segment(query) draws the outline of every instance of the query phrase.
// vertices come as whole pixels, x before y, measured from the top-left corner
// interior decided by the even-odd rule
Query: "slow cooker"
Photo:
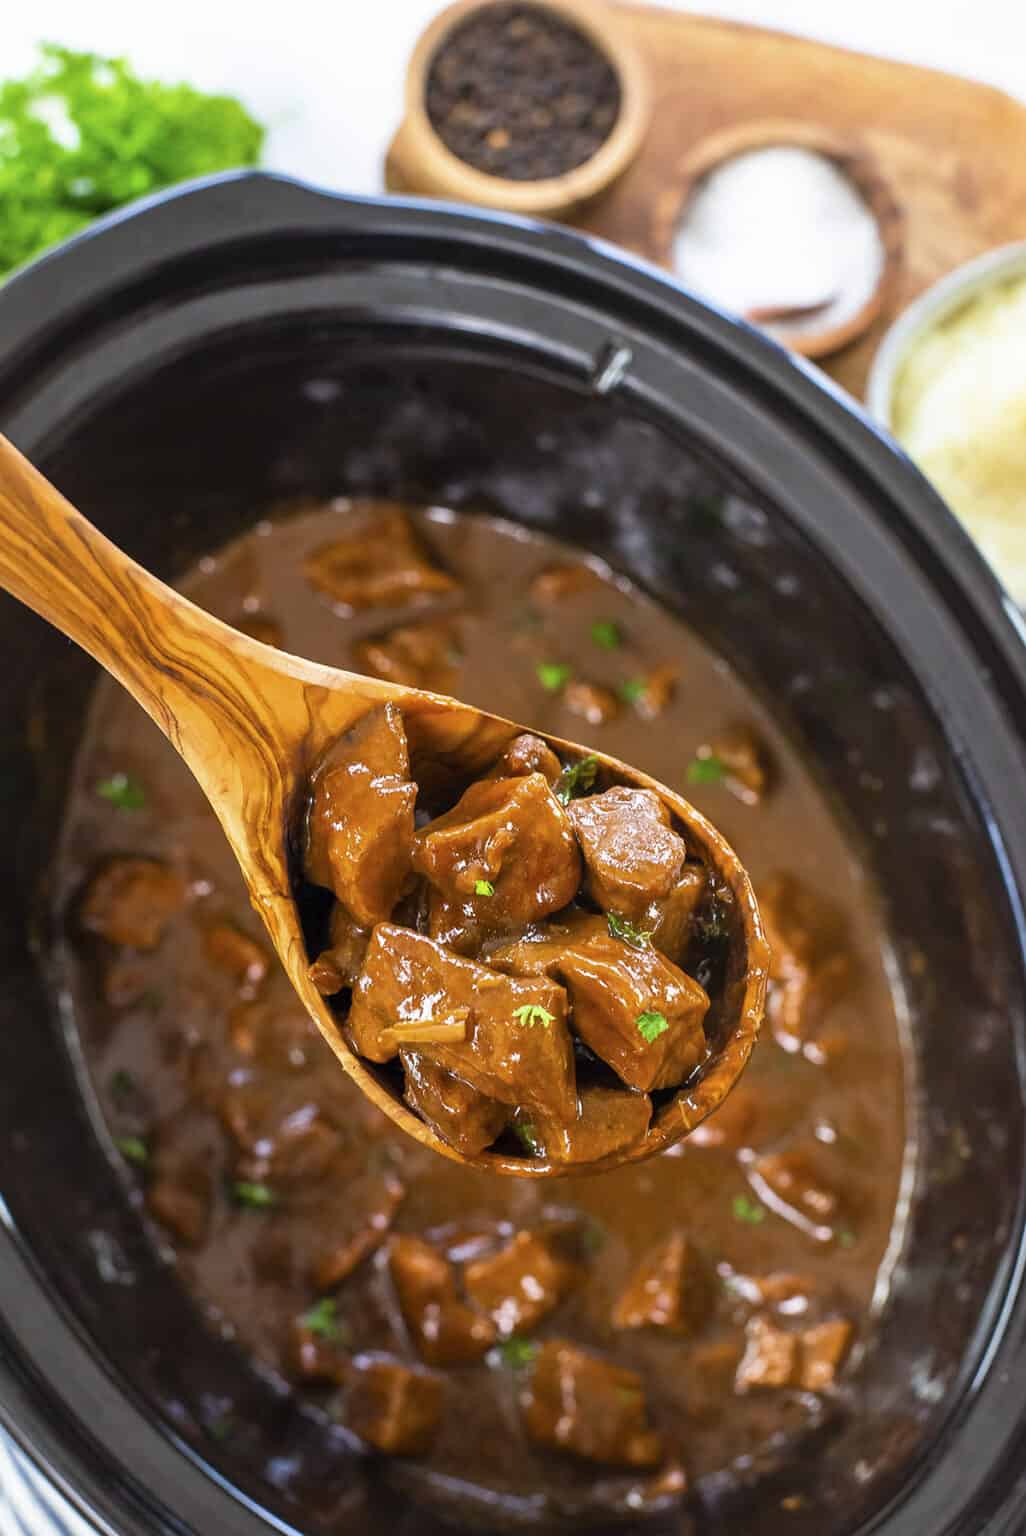
[[[602,554],[705,636],[772,705],[829,792],[883,893],[913,1058],[916,1160],[909,1233],[876,1338],[849,1388],[856,1409],[802,1456],[802,1498],[781,1509],[767,1464],[644,1526],[653,1531],[999,1536],[1026,1523],[1026,1300],[1022,1294],[1026,1032],[1026,650],[1021,619],[925,480],[845,397],[755,333],[702,305],[652,270],[562,230],[433,205],[343,198],[265,174],[243,174],[191,186],[108,219],[15,277],[0,292],[0,427],[112,538],[166,579],[244,529],[274,497],[348,489],[495,509]],[[214,1338],[144,1231],[99,1145],[70,1027],[48,968],[48,865],[95,668],[61,637],[9,599],[0,600],[3,703],[0,977],[0,1418],[36,1479],[100,1532],[247,1535],[273,1530],[442,1531],[452,1513],[423,1508],[397,1468],[366,1457],[342,1429],[327,1436],[223,1339]],[[197,1434],[214,1401],[233,1398],[244,1430],[220,1447]],[[605,493],[582,506],[574,471],[585,456]],[[490,1531],[518,1522],[516,1510],[470,1516]],[[724,498],[728,517],[702,518],[710,488]],[[330,1500],[318,1475],[328,1457],[333,1470]]]

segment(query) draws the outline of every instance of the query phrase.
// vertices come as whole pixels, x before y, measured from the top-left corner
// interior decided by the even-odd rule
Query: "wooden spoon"
[[[292,890],[287,830],[306,792],[309,773],[328,746],[374,704],[390,699],[401,707],[413,762],[449,765],[470,777],[486,769],[522,727],[445,697],[330,668],[289,655],[241,634],[189,602],[125,555],[80,514],[7,440],[0,436],[0,584],[85,649],[135,697],[189,765],[222,824],[263,922],[293,986],[343,1067],[370,1099],[411,1136],[456,1161],[529,1177],[566,1171],[543,1161],[488,1153],[468,1158],[446,1144],[397,1098],[391,1086],[349,1048],[332,1013],[307,977],[308,958]],[[737,857],[716,830],[685,799],[631,767],[596,752],[615,780],[655,790],[686,829],[690,844],[736,896],[725,991],[711,1012],[717,1048],[700,1075],[660,1107],[644,1140],[590,1168],[646,1157],[680,1140],[721,1103],[743,1069],[759,1031],[765,999],[768,952],[750,882]],[[581,757],[588,749],[548,736],[560,757]]]

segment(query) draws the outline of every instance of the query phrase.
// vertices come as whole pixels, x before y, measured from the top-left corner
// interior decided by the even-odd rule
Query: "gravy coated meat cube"
[[[502,1335],[533,1330],[583,1278],[580,1266],[560,1254],[555,1243],[542,1235],[521,1230],[512,1242],[497,1253],[467,1264],[464,1274],[465,1289],[470,1300],[491,1317]]]
[[[344,1210],[332,1201],[325,1221],[316,1223],[322,1237],[310,1266],[310,1278],[318,1292],[333,1290],[349,1277],[385,1240],[406,1194],[404,1185],[392,1172],[379,1173],[370,1173],[348,1182]]]
[[[321,952],[308,968],[308,976],[316,988],[325,996],[332,996],[344,988],[352,986],[362,967],[370,937],[370,929],[358,926],[344,907],[336,901],[331,917],[329,946]]]
[[[218,1171],[217,1137],[206,1118],[186,1113],[161,1124],[156,1131],[146,1201],[150,1214],[180,1242],[188,1246],[199,1246],[207,1235],[215,1194],[214,1182]]]
[[[664,901],[678,883],[686,861],[685,841],[671,828],[669,813],[659,796],[650,790],[618,786],[604,792],[572,801],[568,808],[584,858],[588,888],[597,905],[632,920],[642,919],[653,902]]]
[[[471,785],[450,812],[433,820],[416,835],[412,864],[431,884],[444,909],[470,908],[470,918],[481,931],[508,931],[536,921],[567,905],[577,892],[581,876],[581,864],[573,826],[541,772],[522,777],[479,781]],[[491,888],[492,894],[478,893],[483,884]]]
[[[220,1117],[226,1131],[233,1138],[241,1154],[235,1168],[239,1180],[260,1183],[303,1182],[323,1176],[340,1160],[343,1142],[337,1130],[323,1117],[319,1103],[299,1086],[283,1092],[281,1087],[247,1079],[228,1083],[220,1102]]]
[[[614,1307],[612,1317],[614,1327],[624,1330],[653,1327],[680,1333],[690,1333],[698,1330],[706,1320],[714,1302],[713,1286],[705,1265],[690,1239],[681,1232],[675,1232],[646,1255],[634,1271]]]
[[[255,998],[268,974],[270,960],[266,950],[254,940],[230,923],[222,922],[213,924],[204,932],[204,951],[210,963],[235,981],[240,997],[247,999]]]
[[[567,947],[609,934],[605,916],[573,909],[557,920],[531,925],[514,940],[505,939],[487,945],[481,959],[495,969],[511,975],[556,977]]]
[[[834,1234],[834,1226],[840,1214],[841,1200],[823,1167],[830,1154],[812,1139],[779,1150],[763,1154],[748,1165],[748,1177],[757,1195],[775,1211],[817,1241],[829,1242]]]
[[[790,875],[780,875],[767,882],[759,891],[758,899],[771,951],[767,1017],[778,1043],[791,1052],[802,1049],[815,1038],[833,1005],[849,991],[852,979],[852,960],[835,915],[815,893]]]
[[[517,1123],[522,1139],[551,1161],[569,1164],[590,1164],[633,1145],[642,1139],[649,1129],[652,1107],[649,1095],[599,1085],[590,1085],[581,1089],[578,1100],[579,1111],[577,1120],[561,1123],[542,1116],[517,1115]]]
[[[316,548],[304,560],[304,574],[309,585],[330,599],[354,611],[378,607],[403,607],[460,591],[459,583],[429,559],[404,510],[388,502],[368,502],[355,524],[341,537]]]
[[[576,1090],[572,1043],[566,1021],[565,989],[545,979],[511,977],[449,953],[434,940],[388,923],[374,929],[364,968],[355,987],[347,1026],[357,1053],[375,1062],[390,1060],[400,1048],[413,1048],[487,1096],[509,1105],[522,1105],[571,1121],[576,1113]]]
[[[407,882],[414,834],[414,806],[418,789],[409,779],[409,756],[400,711],[391,703],[373,707],[334,743],[314,774],[306,830],[305,872],[313,883],[331,889],[358,926],[368,927],[389,917]]]
[[[797,1385],[799,1373],[799,1339],[797,1334],[780,1329],[766,1318],[758,1315],[750,1319],[746,1327],[744,1354],[738,1367],[735,1382],[736,1391],[744,1393],[757,1388],[778,1388]]]
[[[565,1340],[549,1339],[541,1347],[520,1401],[523,1422],[528,1437],[538,1445],[567,1452],[588,1461],[633,1468],[648,1468],[658,1465],[664,1453],[661,1438],[650,1426],[641,1377],[634,1372],[609,1363]]]
[[[711,755],[724,765],[726,787],[746,804],[757,805],[769,789],[771,779],[771,766],[768,750],[755,731],[748,725],[741,723],[726,727],[710,741],[709,748]]]
[[[511,1111],[509,1105],[488,1097],[417,1050],[407,1049],[399,1052],[404,1071],[405,1084],[404,1101],[450,1145],[466,1155],[475,1156],[494,1142],[508,1123]]]
[[[184,882],[176,872],[159,860],[143,857],[116,857],[107,861],[93,877],[86,890],[79,911],[81,926],[113,944],[153,951],[158,946],[169,921],[185,906],[186,892]]]
[[[228,1034],[233,1050],[245,1060],[270,1072],[298,1072],[304,1070],[317,1053],[323,1052],[324,1047],[316,1025],[293,993],[283,1002],[276,1003],[264,998],[239,1002],[228,1015]]]
[[[834,1386],[837,1374],[849,1351],[854,1330],[851,1322],[846,1319],[832,1319],[802,1331],[799,1385],[805,1390],[815,1392],[826,1391]]]
[[[488,779],[516,778],[539,772],[551,786],[555,784],[563,769],[557,756],[542,739],[530,733],[521,733],[512,741],[486,775]]]
[[[701,986],[653,948],[635,949],[606,934],[567,948],[557,968],[572,1002],[574,1032],[631,1087],[644,1092],[681,1083],[703,1059],[707,1048],[702,1024],[710,1002]]]
[[[428,1243],[418,1238],[403,1235],[390,1238],[388,1250],[389,1270],[403,1317],[420,1354],[429,1365],[453,1366],[479,1360],[495,1342],[496,1330],[491,1319],[468,1306],[457,1297],[454,1271],[448,1260]]]
[[[358,1355],[352,1362],[346,1399],[346,1421],[356,1435],[387,1455],[422,1455],[430,1449],[440,1424],[444,1397],[444,1382],[436,1375],[409,1367],[398,1361],[371,1355]]]
[[[355,664],[360,671],[403,686],[444,693],[451,692],[460,658],[461,642],[457,621],[446,619],[396,627],[386,634],[365,640],[354,647]]]

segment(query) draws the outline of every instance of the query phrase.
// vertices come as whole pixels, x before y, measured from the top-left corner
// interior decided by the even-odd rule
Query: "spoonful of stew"
[[[284,653],[212,618],[140,567],[101,534],[7,441],[0,437],[0,584],[78,643],[134,695],[185,760],[217,813],[287,975],[344,1069],[401,1128],[449,1158],[509,1174],[542,1175],[643,1159],[683,1138],[722,1102],[748,1060],[762,1018],[768,954],[749,878],[723,837],[681,796],[618,760],[555,737],[543,737],[442,695],[325,667]],[[407,529],[402,538],[366,536],[330,546],[331,582],[401,583],[420,558]]]

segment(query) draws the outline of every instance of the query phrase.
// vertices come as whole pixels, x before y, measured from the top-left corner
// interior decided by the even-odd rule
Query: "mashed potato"
[[[1026,605],[1026,282],[1025,278],[999,284],[976,296],[914,343],[896,377],[891,420],[896,435],[966,526],[1017,601]]]

